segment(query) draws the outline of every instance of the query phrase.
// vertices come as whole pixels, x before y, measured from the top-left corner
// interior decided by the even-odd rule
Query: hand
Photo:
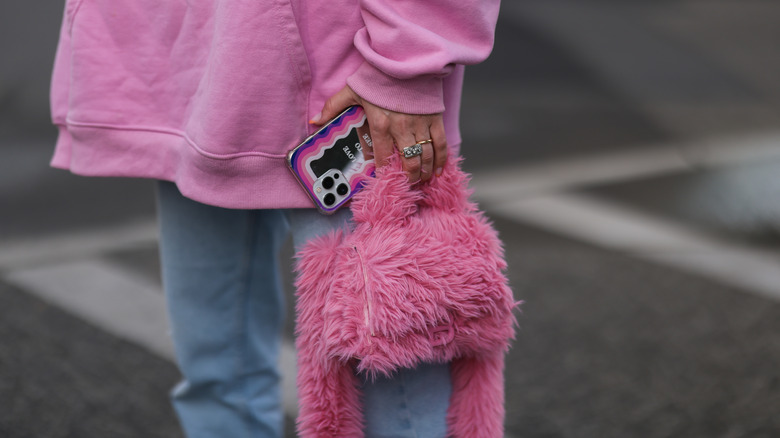
[[[422,144],[422,154],[411,158],[402,158],[403,168],[406,172],[411,183],[430,180],[434,174],[440,176],[445,164],[448,152],[442,114],[417,115],[394,112],[374,105],[358,96],[348,85],[325,102],[322,112],[313,118],[309,123],[321,125],[335,117],[350,105],[360,105],[365,110],[373,143],[375,162],[378,168],[384,166],[391,154],[398,154],[406,147],[431,138],[432,143]]]

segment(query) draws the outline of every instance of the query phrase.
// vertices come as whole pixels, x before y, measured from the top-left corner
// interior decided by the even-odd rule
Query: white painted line
[[[474,173],[472,181],[476,196],[480,199],[495,201],[505,199],[513,199],[543,192],[563,190],[590,184],[624,181],[643,177],[690,170],[690,166],[681,156],[678,150],[668,147],[628,151],[612,152],[550,162],[496,169],[489,172]]]
[[[758,250],[710,236],[682,225],[636,212],[607,202],[582,196],[565,194],[554,194],[505,203],[484,205],[491,213],[600,246],[627,253],[642,259],[666,265],[672,268],[704,276],[736,288],[780,301],[780,258],[774,253]]]
[[[623,252],[640,253],[654,252],[705,251],[713,246],[709,243],[693,236],[691,231],[683,229],[677,224],[651,219],[645,215],[606,202],[581,195],[561,194],[543,195],[500,205],[491,205],[490,210],[523,222],[537,224],[548,224],[547,228],[554,229],[590,242],[596,242],[603,246]]]
[[[629,252],[639,257],[705,276],[776,299],[780,298],[780,262],[775,255],[721,241],[675,224],[646,216],[600,201],[570,195],[532,196],[541,193],[563,190],[590,184],[622,181],[672,172],[684,172],[696,167],[718,166],[780,157],[780,133],[770,133],[765,135],[671,146],[667,145],[512,168],[476,174],[473,181],[477,197],[485,208],[496,214],[613,249]],[[157,227],[154,220],[57,236],[39,237],[0,244],[0,270],[5,272],[7,280],[117,336],[136,343],[169,360],[173,360],[163,296],[159,286],[119,267],[96,259],[99,254],[116,250],[157,244]],[[295,349],[289,341],[284,342],[280,361],[283,377],[285,411],[294,418],[297,414]]]
[[[170,361],[174,362],[174,352],[170,335],[164,296],[159,286],[141,276],[134,275],[118,266],[96,259],[86,259],[49,266],[30,267],[11,271],[5,275],[5,280],[74,315],[117,337],[130,341]],[[285,412],[293,418],[297,417],[297,397],[295,380],[297,371],[295,349],[291,342],[284,340],[282,347],[279,367],[283,372],[282,381],[283,399]]]
[[[160,291],[152,287],[148,283],[129,276],[123,271],[115,268],[110,264],[97,260],[82,260],[57,265],[22,269],[8,273],[5,279],[21,288],[97,326],[114,335],[138,344],[167,359],[173,360],[173,351],[169,335],[164,298]]]
[[[544,192],[564,190],[588,185],[624,181],[668,173],[689,171],[695,168],[702,168],[773,159],[780,160],[780,133],[771,132],[735,138],[725,138],[672,145],[659,145],[625,151],[615,151],[528,165],[497,169],[472,175],[477,198],[489,202],[503,201]],[[92,256],[100,253],[142,246],[156,245],[158,232],[155,219],[54,236],[45,236],[0,242],[0,271]]]
[[[653,145],[638,149],[607,152],[540,163],[494,169],[489,172],[478,172],[473,175],[472,184],[479,200],[495,202],[546,192],[558,191],[596,184],[613,183],[672,173],[686,172],[699,168],[709,168],[768,160],[780,160],[780,132],[771,132],[760,134],[738,137],[713,139],[674,145]]]
[[[723,137],[716,139],[706,139],[680,146],[688,162],[694,166],[715,167],[744,163],[759,162],[766,160],[780,160],[780,132],[763,132],[737,137]]]
[[[22,239],[15,241],[0,242],[0,270],[5,270],[35,265],[46,264],[56,261],[71,260],[92,256],[102,252],[157,244],[157,226],[154,220],[147,221],[116,225],[110,227],[69,233],[64,235],[36,237]]]

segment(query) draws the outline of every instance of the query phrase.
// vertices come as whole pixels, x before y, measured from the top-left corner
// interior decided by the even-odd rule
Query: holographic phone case
[[[321,212],[327,214],[332,214],[362,188],[367,179],[374,176],[375,169],[372,144],[364,110],[359,106],[351,106],[288,153],[287,158],[288,166]]]

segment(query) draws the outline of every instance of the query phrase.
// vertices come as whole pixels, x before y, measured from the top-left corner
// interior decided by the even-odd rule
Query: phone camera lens
[[[328,194],[324,196],[323,201],[326,206],[331,206],[335,203],[336,199],[334,195],[332,193],[328,193]]]
[[[336,190],[337,193],[341,196],[343,196],[347,194],[349,190],[347,184],[341,183],[343,184],[339,184]]]
[[[334,180],[335,179],[339,179],[340,175],[337,173],[333,175]]]
[[[326,190],[332,188],[334,184],[334,182],[333,178],[329,177],[327,177],[322,180],[322,185]]]

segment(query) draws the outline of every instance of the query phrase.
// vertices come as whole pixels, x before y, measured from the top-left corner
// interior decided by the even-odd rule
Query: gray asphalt
[[[518,336],[507,362],[507,433],[509,437],[780,437],[780,302],[700,276],[661,266],[493,215],[506,247],[511,282],[517,298],[525,300]],[[762,1],[595,2],[533,1],[505,3],[491,60],[468,70],[462,115],[466,169],[483,173],[515,164],[529,165],[573,157],[780,128],[780,62],[766,55],[775,53],[780,5]],[[167,395],[179,376],[174,365],[141,347],[115,337],[12,285],[0,268],[0,437],[182,437]],[[81,178],[46,167],[56,133],[48,124],[46,92],[61,6],[17,1],[0,4],[0,49],[13,60],[0,66],[0,245],[154,218],[154,184],[150,181]],[[770,252],[778,252],[776,161],[741,167],[710,169],[576,188],[573,193],[593,196]],[[159,285],[155,246],[116,249],[97,256]],[[291,294],[289,272],[285,284]]]
[[[780,418],[776,415],[780,400],[780,305],[709,281],[641,262],[634,259],[501,221],[496,222],[505,240],[514,292],[525,300],[519,338],[509,356],[507,367],[508,432],[518,437],[778,437]]]
[[[0,337],[3,341],[0,353],[0,396],[3,401],[0,411],[0,437],[182,437],[166,394],[179,375],[174,365],[136,346],[109,335],[52,306],[47,304],[4,282],[0,282],[0,305],[2,317]]]

